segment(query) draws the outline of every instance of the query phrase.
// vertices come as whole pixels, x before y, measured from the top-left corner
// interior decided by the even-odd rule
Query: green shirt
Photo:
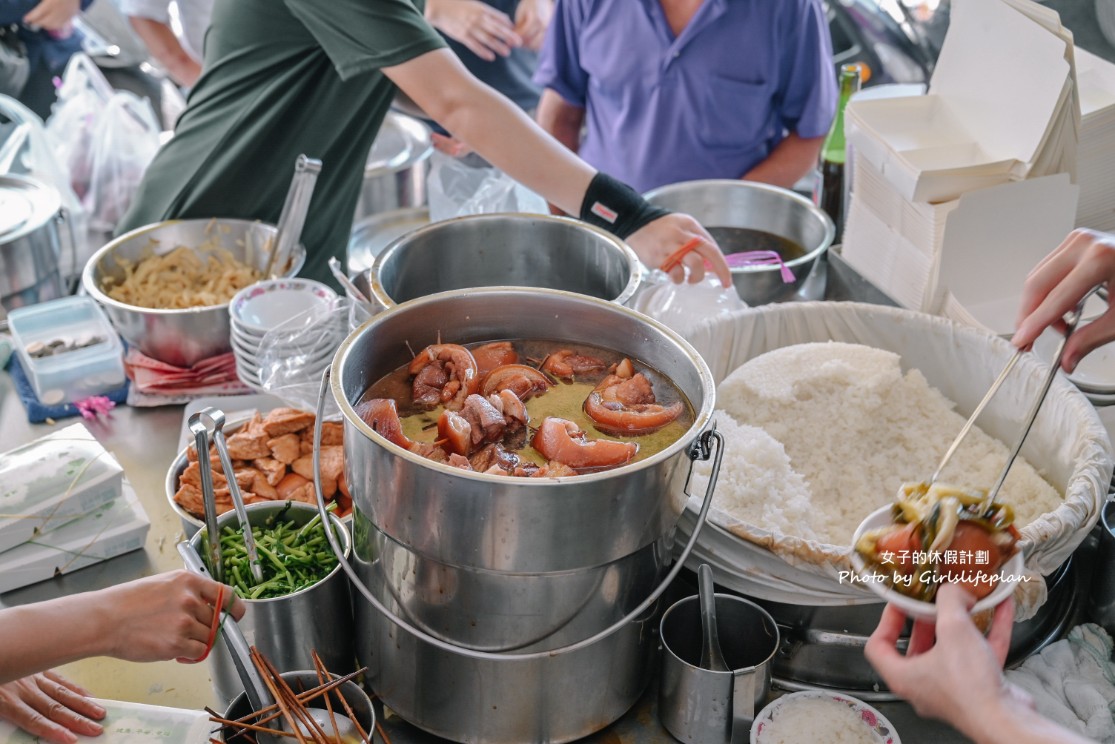
[[[379,71],[445,46],[439,35],[425,22],[421,9],[425,0],[217,0],[205,42],[204,72],[192,92],[172,138],[149,166],[130,210],[116,228],[118,233],[166,219],[228,217],[277,222],[299,153],[323,161],[302,236],[308,255],[301,275],[332,283],[327,265],[328,256],[344,257],[368,153],[394,95],[395,86]]]

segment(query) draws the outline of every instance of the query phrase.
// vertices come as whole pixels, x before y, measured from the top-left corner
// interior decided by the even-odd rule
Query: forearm
[[[1027,706],[1011,701],[983,711],[965,720],[954,722],[960,730],[978,744],[1092,744],[1091,740],[1073,732],[1046,718]]]
[[[28,605],[16,606],[0,611],[0,635],[5,647],[0,655],[0,684],[79,659],[108,654],[110,649],[111,614],[102,607],[95,592],[69,596]]]
[[[554,90],[546,88],[540,98],[536,114],[536,121],[540,127],[573,152],[579,152],[580,134],[584,119],[585,110],[566,101]]]
[[[768,157],[742,176],[743,180],[759,181],[783,187],[790,188],[817,165],[824,137],[803,138],[791,132],[771,153]]]
[[[151,55],[163,66],[174,81],[180,85],[192,86],[200,75],[201,65],[182,46],[170,27],[163,23],[150,19],[133,16],[129,18],[131,26],[144,43]]]
[[[428,53],[397,67],[385,69],[385,73],[424,110],[453,135],[513,178],[569,213],[578,215],[587,186],[596,172],[540,128],[513,103],[470,75],[451,51],[440,50]]]

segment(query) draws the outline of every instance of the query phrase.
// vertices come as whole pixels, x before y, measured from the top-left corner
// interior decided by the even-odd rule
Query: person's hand
[[[461,43],[481,59],[491,62],[498,56],[508,56],[513,48],[521,46],[523,42],[515,29],[510,17],[479,0],[430,0],[427,7],[427,17],[432,25],[453,39]]]
[[[712,236],[691,216],[678,213],[672,213],[652,221],[628,237],[626,242],[632,247],[645,265],[652,269],[659,268],[674,253],[695,237],[704,239],[683,258],[682,262],[668,273],[675,282],[681,282],[687,278],[689,282],[699,282],[704,278],[706,262],[718,277],[725,289],[733,286],[730,272],[723,255]]]
[[[935,625],[922,621],[915,622],[905,657],[898,652],[895,645],[905,625],[905,618],[897,606],[887,605],[878,626],[866,644],[865,656],[893,692],[911,703],[919,715],[946,720],[962,731],[969,731],[979,723],[979,718],[1007,703],[1016,705],[1025,703],[1025,694],[1005,683],[1001,670],[1009,648],[1014,609],[1012,600],[1008,599],[997,607],[989,634],[985,639],[968,614],[976,599],[958,585],[945,583],[937,591],[937,616]]]
[[[103,728],[95,722],[106,716],[105,710],[88,698],[88,692],[51,670],[0,685],[0,718],[45,741],[61,744],[72,744],[79,741],[75,733],[87,736],[99,736]]]
[[[42,0],[23,17],[23,24],[33,28],[40,28],[49,31],[59,31],[67,29],[75,16],[80,12],[80,0]]]
[[[106,654],[125,660],[145,662],[178,658],[197,659],[207,652],[220,584],[208,578],[182,570],[152,576],[107,588],[98,593],[97,604],[108,634]],[[243,617],[246,607],[230,587],[225,586],[223,592],[223,607],[236,619]]]
[[[515,12],[515,24],[514,29],[521,39],[524,47],[536,51],[540,49],[553,14],[553,0],[520,0]]]
[[[1111,292],[1115,287],[1115,235],[1084,229],[1076,229],[1031,271],[1024,284],[1016,331],[1011,342],[1018,348],[1029,348],[1045,328],[1052,326],[1063,331],[1062,316],[1074,308],[1081,298],[1095,286],[1102,284]],[[1070,373],[1090,351],[1115,339],[1115,311],[1109,301],[1108,308],[1104,314],[1076,330],[1066,343],[1061,367]]]

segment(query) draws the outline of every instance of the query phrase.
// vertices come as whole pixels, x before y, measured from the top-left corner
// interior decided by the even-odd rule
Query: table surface
[[[180,522],[166,502],[164,481],[168,467],[179,451],[183,406],[140,409],[125,406],[115,409],[107,419],[85,423],[101,443],[120,461],[152,523],[144,549],[47,581],[0,595],[0,608],[98,588],[182,567],[174,545],[183,538]],[[186,665],[170,662],[142,664],[102,658],[78,661],[60,668],[61,672],[99,697],[193,709],[218,705],[206,664]],[[656,690],[652,680],[646,693],[623,719],[585,741],[612,744],[675,741],[658,723],[656,711]],[[71,418],[54,424],[29,425],[8,374],[0,372],[0,451],[5,451],[75,421]],[[961,742],[965,739],[947,725],[919,718],[910,706],[900,702],[873,703],[893,724],[906,744]],[[832,299],[863,299],[890,304],[884,295],[862,296],[873,288],[851,286],[857,277],[840,262],[835,263],[826,296]],[[384,721],[392,742],[422,744],[441,741],[394,717]]]

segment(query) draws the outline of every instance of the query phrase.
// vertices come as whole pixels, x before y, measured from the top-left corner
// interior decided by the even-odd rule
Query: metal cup
[[[678,740],[692,744],[718,744],[747,741],[751,724],[767,698],[771,684],[772,661],[781,641],[777,624],[765,610],[752,602],[732,595],[715,594],[716,624],[722,650],[730,672],[717,672],[700,667],[702,633],[698,596],[690,596],[676,602],[662,615],[660,634],[664,650],[659,699],[659,717],[665,728]]]
[[[281,672],[313,669],[312,651],[316,650],[328,670],[337,674],[347,674],[355,669],[354,627],[348,581],[337,565],[330,574],[315,584],[293,594],[271,599],[245,600],[247,614],[238,622],[248,644],[256,646]],[[216,644],[208,658],[215,694],[222,703],[232,700],[244,687],[230,654],[223,644]],[[261,525],[282,512],[296,524],[303,525],[317,516],[316,508],[297,502],[275,501],[247,505],[250,524]],[[332,521],[347,555],[351,549],[350,534],[338,518]],[[206,549],[202,544],[207,530],[201,529],[190,540],[190,545],[201,556]],[[235,511],[229,511],[217,517],[218,528],[239,523]]]

